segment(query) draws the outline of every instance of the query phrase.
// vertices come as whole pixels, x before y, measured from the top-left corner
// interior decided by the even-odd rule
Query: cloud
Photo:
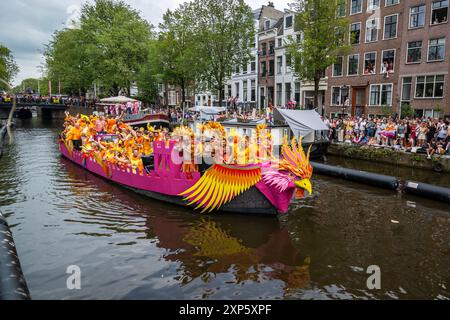
[[[0,7],[2,14],[0,21],[0,42],[10,48],[21,70],[15,81],[16,85],[24,79],[32,77],[36,78],[40,76],[39,67],[43,62],[42,52],[45,44],[48,44],[51,39],[52,34],[57,30],[64,28],[73,18],[77,17],[77,8],[81,8],[82,4],[87,1],[79,0],[21,0],[13,1],[1,0]],[[130,0],[124,1],[132,7],[141,12],[141,16],[156,26],[160,23],[164,12],[168,9],[174,9],[186,0]],[[276,8],[283,10],[293,0],[273,0]],[[264,4],[268,1],[256,0],[247,0],[247,3],[253,8],[257,8]]]

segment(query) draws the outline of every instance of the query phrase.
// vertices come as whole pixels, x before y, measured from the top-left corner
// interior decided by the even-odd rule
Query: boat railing
[[[154,172],[160,177],[164,177],[172,179],[189,179],[182,171],[182,157],[179,152],[175,148],[175,141],[166,142],[164,141],[155,141],[153,147],[154,145]],[[191,177],[195,179],[200,177],[200,173],[194,173]],[[175,164],[174,160],[177,162]]]

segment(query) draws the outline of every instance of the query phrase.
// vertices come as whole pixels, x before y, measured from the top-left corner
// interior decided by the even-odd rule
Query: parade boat
[[[183,171],[183,159],[176,145],[176,141],[154,141],[152,163],[142,171],[105,162],[97,153],[87,154],[72,147],[70,142],[61,138],[59,145],[60,151],[63,156],[88,171],[94,174],[145,196],[173,204],[192,207],[204,213],[210,213],[214,211],[247,214],[255,214],[274,215],[287,213],[295,194],[299,198],[304,197],[306,190],[311,195],[312,189],[310,180],[312,175],[312,167],[309,162],[309,153],[305,154],[301,141],[292,140],[290,145],[286,138],[282,148],[281,160],[261,163],[241,165],[214,164],[205,170],[187,173]],[[97,136],[96,140],[101,140],[104,136]],[[109,140],[112,135],[107,135]]]

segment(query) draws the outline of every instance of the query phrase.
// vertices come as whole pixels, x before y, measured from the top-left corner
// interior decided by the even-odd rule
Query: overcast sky
[[[76,16],[81,6],[87,0],[0,0],[0,10],[1,14],[0,23],[0,42],[11,49],[16,61],[20,68],[20,72],[13,83],[19,84],[23,79],[40,77],[41,73],[38,67],[43,63],[42,52],[44,45],[49,42],[54,31],[63,28]],[[131,6],[141,12],[142,16],[156,26],[161,20],[163,13],[168,9],[174,9],[185,0],[124,0]],[[276,8],[280,10],[287,8],[291,0],[272,0]],[[269,2],[266,0],[246,0],[249,5],[255,9]]]

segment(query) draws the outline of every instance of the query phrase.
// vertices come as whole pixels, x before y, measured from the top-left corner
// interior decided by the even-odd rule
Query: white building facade
[[[295,17],[293,12],[286,10],[284,15],[283,24],[279,28],[275,43],[275,98],[274,105],[278,107],[294,107],[304,109],[313,109],[318,108],[319,114],[323,108],[325,93],[327,89],[327,83],[326,78],[322,79],[320,86],[319,105],[314,107],[314,84],[310,82],[303,82],[296,78],[291,65],[289,56],[287,52],[287,45],[290,41],[294,41],[302,35],[294,30]]]
[[[255,29],[255,37],[253,46],[251,49],[251,58],[245,66],[236,66],[230,80],[226,82],[225,93],[225,97],[229,105],[236,103],[236,105],[246,110],[251,110],[258,107],[258,96],[257,92],[258,88],[258,36],[257,32],[259,25],[259,18],[261,9],[253,10]]]

